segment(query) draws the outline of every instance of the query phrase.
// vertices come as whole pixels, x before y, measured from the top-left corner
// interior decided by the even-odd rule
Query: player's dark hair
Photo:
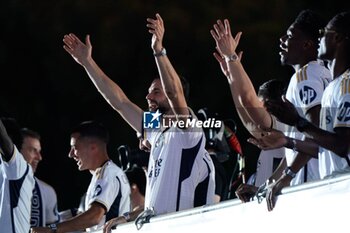
[[[41,137],[39,133],[33,130],[26,128],[22,128],[20,131],[23,139],[27,137],[35,138],[36,139],[40,141],[41,139]]]
[[[272,79],[262,84],[259,88],[258,92],[258,96],[264,99],[264,100],[268,99],[272,100],[276,100],[281,99],[281,97],[284,93],[285,95],[286,88],[285,83],[281,81],[276,79]]]
[[[90,138],[94,138],[98,139],[107,144],[109,140],[109,134],[107,130],[103,125],[102,123],[94,121],[86,121],[81,123],[77,126],[71,131],[71,134],[75,133],[79,133],[81,138],[85,138],[83,137]]]
[[[347,12],[342,12],[333,17],[329,23],[333,28],[335,31],[339,33],[343,33],[347,42],[345,45],[345,49],[349,55],[350,51],[350,13],[349,11]]]
[[[311,10],[308,9],[306,10],[301,11],[293,23],[295,27],[299,29],[306,35],[317,45],[318,45],[319,31],[319,29],[323,28],[326,24],[326,21],[317,13]]]

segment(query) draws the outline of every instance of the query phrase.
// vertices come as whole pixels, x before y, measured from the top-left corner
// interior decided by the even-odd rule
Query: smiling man
[[[46,226],[50,224],[56,223],[59,221],[59,217],[57,209],[57,196],[55,191],[53,187],[34,176],[35,180],[35,186],[33,192],[32,202],[31,217],[31,227]],[[23,140],[20,151],[25,159],[31,166],[34,173],[36,172],[38,165],[42,159],[40,137],[39,133],[27,128],[22,128],[21,133]]]
[[[143,110],[129,99],[119,85],[107,76],[96,63],[92,57],[92,46],[88,34],[84,43],[71,32],[63,37],[64,48],[79,64],[83,66],[89,77],[97,89],[105,99],[139,135],[142,143],[142,148],[150,151],[150,156],[147,174],[148,175],[145,198],[145,209],[153,208],[158,215],[214,203],[215,175],[213,163],[208,153],[205,149],[205,136],[203,131],[194,127],[182,128],[176,126],[147,129],[142,123],[144,114]],[[147,18],[147,29],[152,36],[151,41],[151,47],[158,70],[160,78],[153,80],[150,86],[146,97],[149,110],[153,112],[157,110],[164,116],[170,116],[172,120],[181,122],[197,118],[187,104],[185,91],[180,78],[171,63],[163,45],[163,40],[165,28],[162,17],[156,13],[156,18]],[[133,211],[126,217],[127,221],[134,220],[139,213]]]
[[[72,130],[70,143],[71,149],[69,153],[69,157],[75,160],[80,171],[89,170],[93,175],[87,191],[84,208],[84,212],[64,222],[57,224],[51,224],[49,228],[33,228],[33,233],[44,232],[58,232],[69,232],[81,230],[85,230],[89,232],[101,229],[105,222],[124,213],[129,212],[131,207],[130,198],[130,185],[124,172],[115,164],[110,160],[107,152],[108,134],[107,130],[99,123],[91,121],[87,121],[80,124]]]

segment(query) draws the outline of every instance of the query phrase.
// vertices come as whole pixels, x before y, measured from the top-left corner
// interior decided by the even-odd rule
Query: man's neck
[[[312,59],[314,60],[308,60],[304,62],[300,62],[302,63],[292,65],[293,69],[294,67],[295,72],[297,72],[303,67],[313,61],[316,61],[316,59]]]
[[[333,79],[337,78],[338,77],[343,74],[346,70],[350,68],[350,61],[348,61],[345,59],[334,59],[331,63],[331,69]]]

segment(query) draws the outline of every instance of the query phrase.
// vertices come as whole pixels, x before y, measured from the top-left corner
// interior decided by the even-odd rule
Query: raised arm
[[[254,135],[258,129],[256,128],[251,128],[252,125],[260,125],[264,127],[271,127],[272,123],[270,114],[264,109],[263,104],[258,97],[251,81],[244,69],[240,59],[241,55],[236,55],[236,50],[242,33],[240,32],[236,34],[235,38],[232,37],[229,21],[225,18],[224,23],[219,19],[215,25],[214,23],[214,28],[210,31],[215,41],[218,53],[213,54],[222,66],[225,60],[227,69],[226,75],[234,102],[242,121],[247,129]]]
[[[8,134],[6,129],[1,119],[0,120],[0,152],[3,160],[7,162],[10,160],[13,154],[14,150],[14,145],[11,139]]]
[[[236,95],[234,91],[230,88],[234,104],[237,112],[241,120],[241,121],[247,130],[255,137],[259,137],[259,133],[261,132],[257,127],[255,123],[252,118],[251,118],[247,109],[243,107],[238,95]],[[214,56],[220,65],[221,69],[223,73],[226,77],[229,83],[230,83],[230,74],[225,59],[222,54],[218,51],[213,53]],[[242,51],[239,55],[239,59],[241,59],[243,54]]]
[[[152,41],[151,45],[155,58],[156,63],[159,73],[163,89],[165,94],[169,101],[171,107],[175,114],[182,119],[189,115],[187,103],[185,98],[181,81],[179,77],[165,52],[163,45],[163,39],[165,30],[163,20],[159,14],[156,14],[156,19],[148,18],[147,19],[148,24],[147,25],[149,31],[152,35]]]
[[[133,129],[139,133],[141,133],[142,115],[143,110],[129,100],[121,88],[112,80],[105,74],[92,58],[92,47],[89,35],[86,36],[85,43],[82,42],[77,36],[72,33],[64,36],[63,41],[65,45],[63,46],[66,51],[70,54],[77,63],[83,66],[91,80],[97,89],[109,104],[126,120]]]

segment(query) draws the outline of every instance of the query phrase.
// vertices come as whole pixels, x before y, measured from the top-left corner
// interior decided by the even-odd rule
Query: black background
[[[62,48],[62,41],[64,34],[74,32],[82,39],[89,33],[93,47],[93,57],[106,73],[121,86],[131,100],[143,108],[147,107],[145,99],[150,82],[158,75],[151,49],[151,36],[146,29],[146,17],[153,17],[158,11],[164,20],[166,29],[164,42],[168,55],[177,71],[189,80],[191,87],[189,104],[195,111],[203,107],[207,107],[225,119],[234,119],[238,126],[237,134],[241,142],[247,161],[247,169],[248,175],[254,172],[259,150],[245,142],[249,135],[240,123],[235,111],[227,82],[213,56],[215,44],[209,32],[216,19],[228,18],[231,22],[232,32],[243,31],[239,49],[244,51],[243,63],[256,88],[268,79],[277,78],[287,82],[294,71],[289,67],[281,67],[279,60],[279,40],[293,20],[302,9],[308,8],[318,11],[328,20],[338,12],[349,10],[349,4],[344,1],[268,0],[263,1],[245,0],[195,0],[191,1],[149,0],[44,0],[1,0],[0,5],[0,63],[1,67],[0,102],[0,111],[2,115],[15,117],[21,126],[32,128],[42,134],[43,159],[37,171],[37,176],[52,185],[58,194],[59,210],[70,208],[78,205],[79,199],[86,189],[90,180],[89,171],[79,172],[74,161],[67,157],[69,149],[69,132],[71,128],[82,121],[95,119],[101,121],[108,127],[112,138],[109,147],[111,157],[116,156],[118,146],[126,144],[135,149],[138,142],[132,129],[123,120],[105,101],[96,90],[83,69]]]

